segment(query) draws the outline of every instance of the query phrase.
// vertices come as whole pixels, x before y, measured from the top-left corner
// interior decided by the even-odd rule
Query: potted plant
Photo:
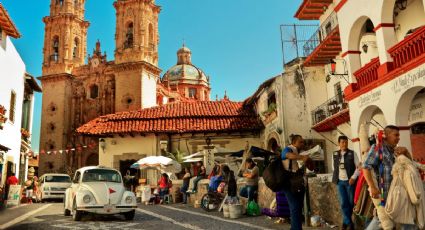
[[[0,129],[3,129],[5,122],[6,124],[7,119],[4,115],[0,114]]]
[[[21,134],[23,139],[27,141],[29,139],[30,135],[29,131],[23,128],[21,128]]]
[[[265,122],[267,123],[272,120],[276,117],[278,116],[276,115],[277,105],[275,103],[270,103],[266,111],[265,111],[261,114],[265,116]]]
[[[4,106],[0,105],[0,116],[3,115],[5,115],[6,111],[7,111]]]

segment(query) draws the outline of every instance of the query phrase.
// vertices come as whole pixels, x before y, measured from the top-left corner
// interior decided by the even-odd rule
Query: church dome
[[[167,82],[170,84],[176,83],[180,84],[181,83],[197,85],[203,85],[209,87],[209,79],[203,71],[191,63],[191,53],[190,49],[184,46],[177,51],[178,61],[176,65],[172,67],[166,72],[162,78],[163,82]]]

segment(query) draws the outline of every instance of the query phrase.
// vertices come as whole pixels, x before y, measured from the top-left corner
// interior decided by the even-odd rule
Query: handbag
[[[290,160],[290,166],[289,164],[290,172],[290,176],[289,180],[290,186],[290,191],[293,193],[299,193],[304,192],[305,188],[304,172],[303,168],[298,169],[296,172],[292,172],[292,160]]]

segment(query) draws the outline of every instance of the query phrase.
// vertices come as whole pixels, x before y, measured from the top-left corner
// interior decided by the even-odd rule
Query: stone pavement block
[[[11,208],[4,209],[0,211],[0,225],[2,225],[14,219],[27,213],[37,209],[41,207],[46,204],[37,203],[33,203],[35,204],[26,204],[18,206]]]

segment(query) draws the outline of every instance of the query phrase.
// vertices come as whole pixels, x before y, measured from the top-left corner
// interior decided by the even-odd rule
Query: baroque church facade
[[[159,43],[158,18],[161,8],[156,5],[154,0],[116,0],[113,5],[116,11],[116,27],[114,60],[108,62],[106,52],[102,52],[100,43],[98,40],[92,54],[87,54],[87,31],[90,23],[84,19],[85,7],[85,0],[51,0],[50,9],[50,15],[43,18],[45,25],[42,72],[41,81],[43,89],[39,171],[40,175],[47,172],[64,172],[69,173],[77,168],[89,165],[97,165],[99,157],[98,139],[76,135],[75,130],[82,125],[99,116],[118,112],[135,110],[182,101],[210,101],[210,89],[209,76],[191,63],[191,51],[184,45],[177,53],[177,64],[169,69],[161,78],[161,70],[158,66],[158,47]]]

